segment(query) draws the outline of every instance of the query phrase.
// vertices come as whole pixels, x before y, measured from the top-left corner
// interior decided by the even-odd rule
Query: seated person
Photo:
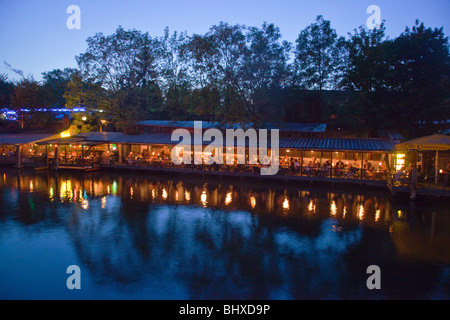
[[[356,168],[354,168],[350,163],[347,175],[347,179],[348,178],[354,177],[356,172]]]
[[[395,172],[394,176],[394,180],[396,181],[400,181],[405,174],[404,171],[406,169],[403,165],[400,169]]]
[[[374,169],[375,168],[371,167],[367,170],[366,171],[366,176],[370,179],[372,179],[374,176]]]

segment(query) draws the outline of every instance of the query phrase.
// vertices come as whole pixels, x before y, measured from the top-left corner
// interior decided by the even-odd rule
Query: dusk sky
[[[333,0],[310,1],[302,0],[221,0],[167,0],[163,1],[147,0],[97,0],[93,1],[79,0],[20,0],[16,1],[0,0],[0,73],[6,73],[10,79],[18,80],[22,70],[24,76],[32,76],[37,80],[42,80],[41,73],[59,68],[76,67],[75,56],[85,51],[87,38],[97,33],[112,34],[120,24],[124,29],[135,29],[146,32],[153,36],[161,36],[166,25],[172,31],[186,31],[190,35],[196,33],[205,34],[211,26],[223,21],[228,23],[260,27],[264,22],[273,23],[279,27],[284,40],[294,42],[301,30],[315,21],[316,16],[321,14],[328,20],[339,35],[345,36],[366,22],[370,15],[366,11],[370,5],[380,6],[382,20],[386,21],[387,35],[392,38],[397,36],[408,26],[413,26],[417,18],[428,27],[443,27],[446,35],[450,35],[450,0],[343,0],[339,1]],[[81,30],[69,30],[65,24],[69,16],[66,12],[69,5],[78,5],[81,10]]]

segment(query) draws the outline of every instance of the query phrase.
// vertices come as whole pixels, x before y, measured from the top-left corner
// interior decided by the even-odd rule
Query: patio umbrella
[[[436,151],[435,164],[435,182],[438,183],[438,161],[439,151],[445,151],[450,150],[450,136],[439,134],[431,135],[414,139],[409,141],[404,142],[396,145],[396,149],[399,150],[427,151]]]

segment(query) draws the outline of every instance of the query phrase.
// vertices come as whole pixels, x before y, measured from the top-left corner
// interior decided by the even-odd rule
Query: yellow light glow
[[[337,212],[337,208],[335,200],[334,202],[333,200],[330,206],[330,210],[331,216],[334,216],[332,217],[336,216]]]
[[[358,211],[357,216],[358,214],[358,219],[363,220],[364,216],[364,207],[361,203],[358,207]]]
[[[83,199],[81,203],[81,207],[85,210],[87,210],[89,207],[89,201],[87,199]]]
[[[190,192],[186,191],[185,192],[185,197],[186,201],[188,201],[189,203],[190,199]]]
[[[206,191],[203,191],[201,197],[201,201],[204,207],[205,206],[206,208],[207,202],[207,198]]]
[[[71,182],[71,180],[63,180],[61,184],[60,193],[61,202],[63,200],[71,200],[73,197]]]
[[[310,212],[315,213],[316,209],[316,205],[314,204],[312,200],[311,199],[308,205],[308,212],[310,213],[312,213]]]
[[[256,200],[254,196],[253,195],[250,199],[250,204],[252,208],[255,208],[256,206]]]
[[[228,192],[225,199],[225,205],[229,205],[232,201],[232,193],[230,192]]]
[[[378,221],[380,218],[380,209],[377,209],[375,215],[375,221]]]
[[[283,203],[283,209],[284,209],[288,210],[289,208],[289,201],[286,197]]]
[[[401,169],[405,164],[405,154],[397,154],[396,157],[396,169],[397,171]]]
[[[168,194],[165,188],[163,188],[162,192],[162,196],[165,201],[168,197]]]
[[[70,130],[67,130],[62,132],[61,131],[60,136],[62,138],[66,138],[71,136]]]
[[[103,198],[102,196],[101,203],[101,208],[104,209],[106,208],[106,205],[107,199],[105,195]]]

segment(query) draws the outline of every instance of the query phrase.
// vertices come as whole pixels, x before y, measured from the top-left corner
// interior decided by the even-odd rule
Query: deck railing
[[[432,190],[441,191],[445,193],[450,192],[450,180],[448,171],[447,172],[439,173],[437,181],[435,175],[419,175],[417,179],[416,190],[421,191],[427,192],[427,190],[432,191]],[[411,176],[407,174],[402,174],[390,173],[388,180],[388,186],[390,190],[405,190],[410,189],[411,185]]]
[[[386,181],[389,175],[387,171],[382,171],[376,170],[370,171],[366,169],[353,168],[323,167],[292,166],[288,167],[280,166],[277,176],[295,176],[317,178],[330,178],[356,180],[371,180]],[[175,165],[169,160],[158,160],[130,159],[120,165],[118,159],[111,158],[110,162],[101,161],[104,166],[139,167],[164,168],[184,169],[200,171],[206,171],[243,173],[260,175],[261,165],[226,165],[212,164],[214,165],[200,164],[187,164]]]

